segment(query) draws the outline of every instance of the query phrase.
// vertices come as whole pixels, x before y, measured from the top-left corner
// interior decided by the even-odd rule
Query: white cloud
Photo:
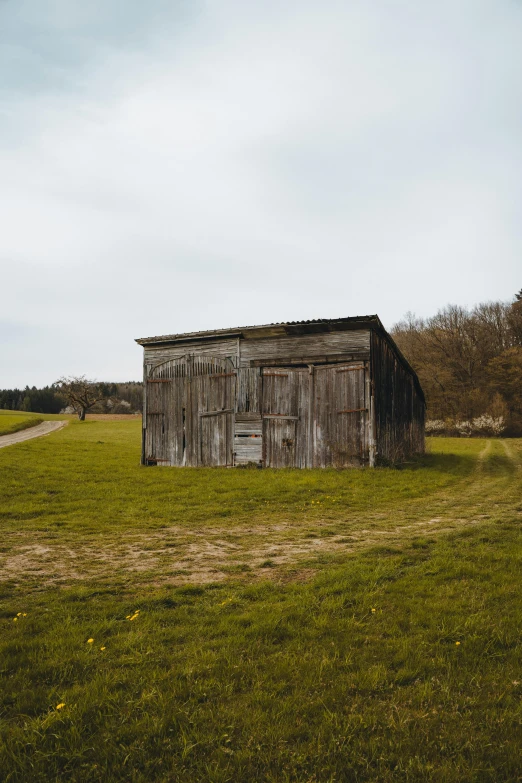
[[[520,82],[522,10],[507,2],[417,4],[412,2],[344,3],[208,3],[195,6],[192,14],[160,1],[144,23],[138,4],[130,4],[121,31],[115,5],[55,2],[41,4],[39,15],[30,20],[33,41],[41,25],[56,46],[26,51],[27,3],[11,21],[17,62],[33,62],[37,50],[44,66],[40,83],[16,81],[4,95],[5,133],[0,139],[2,239],[0,260],[5,287],[14,294],[3,301],[3,321],[31,330],[1,343],[2,385],[51,382],[58,374],[79,371],[109,379],[140,377],[139,351],[132,343],[133,336],[281,320],[378,312],[389,325],[409,309],[426,315],[451,300],[470,304],[481,299],[508,297],[519,288],[521,235],[513,205],[519,201]]]

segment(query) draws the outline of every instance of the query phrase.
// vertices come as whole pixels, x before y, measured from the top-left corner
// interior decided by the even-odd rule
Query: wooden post
[[[314,365],[308,364],[309,372],[309,422],[308,445],[308,465],[313,468],[314,466],[315,442],[314,444],[315,433],[314,410],[315,410],[314,399],[315,373],[315,369]]]
[[[374,468],[376,463],[375,425],[375,401],[372,388],[371,369],[371,363],[366,363],[366,393],[368,414],[366,418],[367,424],[368,455],[369,463],[369,467]]]
[[[146,464],[146,456],[145,452],[146,448],[146,439],[147,417],[147,378],[151,367],[144,362],[143,367],[143,400],[142,423],[142,439],[141,462],[142,466]]]

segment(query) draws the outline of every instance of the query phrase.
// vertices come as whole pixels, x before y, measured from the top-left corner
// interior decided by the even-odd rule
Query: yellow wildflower
[[[66,706],[65,703],[58,703],[60,704],[56,705],[56,710],[60,710],[62,709]]]
[[[23,613],[22,616],[25,617],[27,616],[27,613]]]
[[[20,611],[18,614],[17,612],[17,617],[23,616],[22,615],[22,614]]]
[[[104,646],[103,646],[99,648],[101,649],[99,650],[103,651],[107,648]]]
[[[18,618],[19,617],[14,617],[13,620],[15,622],[17,622]]]
[[[127,619],[129,620],[131,617],[131,615],[127,615],[126,618]]]
[[[87,641],[88,644],[92,644],[94,641],[94,639],[93,638],[89,638]]]
[[[376,613],[376,608],[372,608],[371,611],[372,613]]]
[[[462,643],[460,641],[456,641],[456,646],[458,646]]]

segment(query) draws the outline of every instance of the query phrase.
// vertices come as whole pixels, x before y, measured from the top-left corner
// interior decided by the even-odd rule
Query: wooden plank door
[[[264,417],[263,435],[264,455],[264,463],[266,467],[280,468],[291,467],[295,467],[296,440],[297,418],[279,416],[278,418],[272,417]]]
[[[234,446],[234,417],[236,373],[225,368],[216,367],[211,374],[200,375],[191,378],[191,424],[192,442],[198,445],[197,450],[193,449],[190,464],[206,466],[232,466]]]
[[[208,466],[233,466],[233,437],[234,421],[233,412],[225,412],[200,413],[200,453],[201,465]]]
[[[282,468],[286,467],[305,466],[308,440],[307,423],[309,374],[307,370],[291,368],[264,368],[262,379],[263,456],[263,460],[266,467]]]
[[[170,381],[166,380],[148,379],[147,384],[147,425],[145,433],[145,452],[147,464],[170,465],[168,442],[170,423],[167,409],[170,389]]]
[[[328,367],[316,367],[314,371],[313,415],[313,467],[345,467],[365,464],[368,458],[367,429],[366,379],[367,367],[362,363],[353,363],[340,366]]]
[[[177,359],[165,362],[152,369],[146,383],[146,418],[145,441],[145,462],[149,464],[168,465],[185,465],[185,361]]]

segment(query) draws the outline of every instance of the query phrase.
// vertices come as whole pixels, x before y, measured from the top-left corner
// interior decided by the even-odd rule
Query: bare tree
[[[53,385],[75,411],[80,421],[85,421],[86,412],[102,399],[106,396],[100,384],[93,380],[89,380],[84,376],[73,376],[59,378]]]
[[[512,302],[486,302],[477,305],[471,310],[453,305],[447,306],[430,318],[420,319],[408,312],[404,320],[394,326],[392,334],[401,349],[418,373],[428,401],[428,417],[437,420],[471,420],[486,414],[506,418],[512,433],[522,433],[522,290]]]

